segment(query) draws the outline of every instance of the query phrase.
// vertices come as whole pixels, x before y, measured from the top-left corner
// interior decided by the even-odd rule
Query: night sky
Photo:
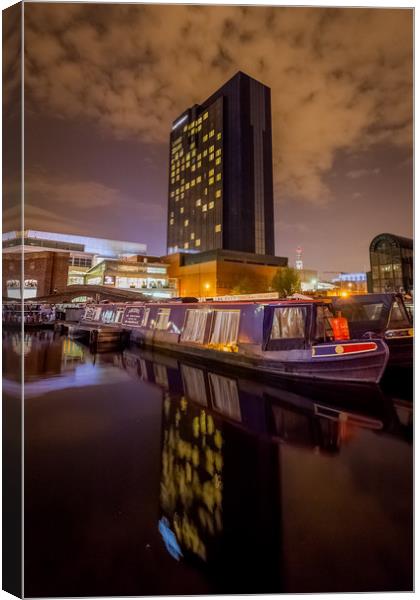
[[[272,96],[276,255],[288,256],[294,264],[296,245],[304,246],[304,267],[328,271],[369,270],[368,245],[373,236],[384,231],[412,237],[412,14],[411,10],[115,5],[61,4],[25,4],[25,36],[26,56],[25,79],[25,227],[145,242],[151,255],[166,253],[166,223],[168,142],[171,123],[185,108],[202,101],[240,69],[271,87]]]

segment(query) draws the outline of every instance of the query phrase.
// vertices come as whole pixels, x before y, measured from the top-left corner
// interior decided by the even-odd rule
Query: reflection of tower
[[[303,252],[303,248],[299,246],[296,249],[296,257],[295,266],[297,270],[303,270],[303,262],[302,258]]]

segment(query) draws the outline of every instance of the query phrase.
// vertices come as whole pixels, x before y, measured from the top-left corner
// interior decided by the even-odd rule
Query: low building
[[[159,298],[170,298],[178,295],[177,284],[176,278],[169,277],[168,274],[169,265],[157,257],[134,256],[120,260],[108,259],[104,260],[90,268],[84,276],[84,283],[91,285],[102,285],[125,290],[139,291],[143,294]]]
[[[272,280],[279,267],[286,267],[288,262],[288,258],[217,249],[199,253],[178,253],[169,255],[163,258],[164,262],[169,264],[168,275],[178,280],[178,292],[180,296],[202,297],[221,296],[236,294],[266,292],[270,290]]]
[[[48,295],[53,293],[54,289],[61,289],[67,285],[78,284],[83,284],[85,273],[94,265],[106,259],[118,259],[129,256],[146,255],[147,246],[141,243],[106,239],[75,235],[31,230],[5,232],[2,237],[3,255],[3,295],[12,298],[21,298],[21,284],[24,298]],[[24,276],[22,274],[22,255],[24,256],[23,265]]]
[[[370,291],[374,293],[387,292],[399,292],[412,293],[413,289],[413,240],[392,234],[384,233],[375,237],[370,244],[371,284]]]
[[[336,277],[332,278],[332,282],[337,286],[339,293],[345,292],[351,294],[363,294],[368,292],[367,283],[367,274],[364,272],[355,272],[353,273],[339,273]]]

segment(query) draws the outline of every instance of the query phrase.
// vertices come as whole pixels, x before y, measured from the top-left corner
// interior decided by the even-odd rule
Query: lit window
[[[216,176],[216,181],[220,181],[222,177],[221,173],[218,173]]]
[[[170,196],[172,199],[175,195],[175,192],[173,191],[171,191]]]
[[[221,163],[221,158],[219,157],[217,158],[216,159],[215,164],[218,165]]]
[[[189,219],[185,219],[184,221],[184,225],[186,228],[189,224]]]
[[[203,180],[202,179],[201,175],[196,178],[197,183],[199,183]]]
[[[201,160],[201,153],[197,155],[197,159],[198,161]]]
[[[187,191],[190,187],[190,183],[188,181],[185,186],[185,188]]]
[[[189,247],[189,245],[187,241],[185,244],[184,242],[184,249],[188,249]]]
[[[174,217],[174,213],[172,210],[170,213],[170,217]]]
[[[193,232],[190,237],[191,237],[191,240],[194,240],[195,238],[195,233]]]
[[[190,153],[188,152],[186,156],[187,161],[190,160]]]
[[[171,178],[171,184],[175,183],[175,179],[173,178]]]
[[[203,116],[203,120],[206,120],[208,117],[208,112],[205,112]]]
[[[187,160],[186,164],[186,168],[189,168],[191,163],[190,164],[190,160]]]
[[[196,169],[196,165],[193,164],[191,168],[191,170],[193,173]]]
[[[194,148],[191,152],[191,156],[193,157],[196,156],[197,150],[195,149]]]
[[[207,149],[206,148],[203,152],[203,157],[206,157],[208,153]]]
[[[198,207],[201,206],[201,199],[198,199],[196,202],[196,206]]]
[[[201,239],[196,239],[195,242],[196,247],[200,246],[201,244]]]
[[[206,142],[208,139],[208,134],[204,134],[203,137],[203,142]]]
[[[215,133],[214,129],[209,132],[209,137],[213,137]]]
[[[211,169],[209,172],[209,176],[213,176],[214,174],[214,169]]]
[[[197,168],[200,168],[202,164],[201,160],[197,162]]]
[[[202,128],[202,127],[201,123],[199,126],[198,124],[197,131],[198,132],[200,132]]]
[[[214,183],[214,177],[210,177],[208,182],[210,186],[211,185]]]
[[[215,227],[215,232],[221,232],[221,224],[217,224]]]
[[[208,190],[207,186],[204,190],[204,194],[207,195],[208,194]]]
[[[216,156],[220,156],[221,154],[221,150],[220,148],[216,150]]]
[[[172,217],[170,220],[170,225],[173,225],[174,224],[174,220]]]
[[[180,213],[183,214],[184,212],[184,207],[181,207],[180,209]]]
[[[195,180],[192,180],[191,183],[191,187],[194,187],[195,185]]]
[[[201,124],[202,122],[202,117],[199,117],[197,121],[198,124]]]
[[[210,201],[208,206],[209,210],[214,208],[214,201]]]
[[[210,145],[209,151],[210,153],[214,152],[214,145],[212,145],[211,147]]]
[[[202,207],[202,211],[205,212],[207,212],[207,204],[204,204]]]
[[[219,140],[221,140],[222,136],[223,135],[219,132],[217,135],[216,139]]]
[[[215,160],[214,159],[214,153],[213,153],[209,155],[209,161]]]
[[[220,198],[221,196],[221,190],[217,190],[215,194],[216,199],[217,198]]]

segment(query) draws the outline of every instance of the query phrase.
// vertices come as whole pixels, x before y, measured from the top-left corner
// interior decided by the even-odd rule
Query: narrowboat
[[[316,300],[286,300],[269,302],[187,302],[139,303],[128,305],[110,305],[87,308],[81,323],[99,323],[103,326],[116,326],[131,330],[130,339],[139,344],[182,353],[203,361],[216,361],[265,374],[341,382],[379,383],[388,361],[389,349],[381,338],[364,339],[349,339],[344,335],[337,335],[330,326],[332,315],[327,302]]]
[[[402,294],[396,293],[383,293],[381,294],[366,294],[347,297],[337,297],[332,300],[332,306],[335,316],[339,313],[348,321],[350,337],[364,339],[381,338],[387,343],[390,353],[388,367],[413,367],[413,322],[412,313],[407,308]]]

